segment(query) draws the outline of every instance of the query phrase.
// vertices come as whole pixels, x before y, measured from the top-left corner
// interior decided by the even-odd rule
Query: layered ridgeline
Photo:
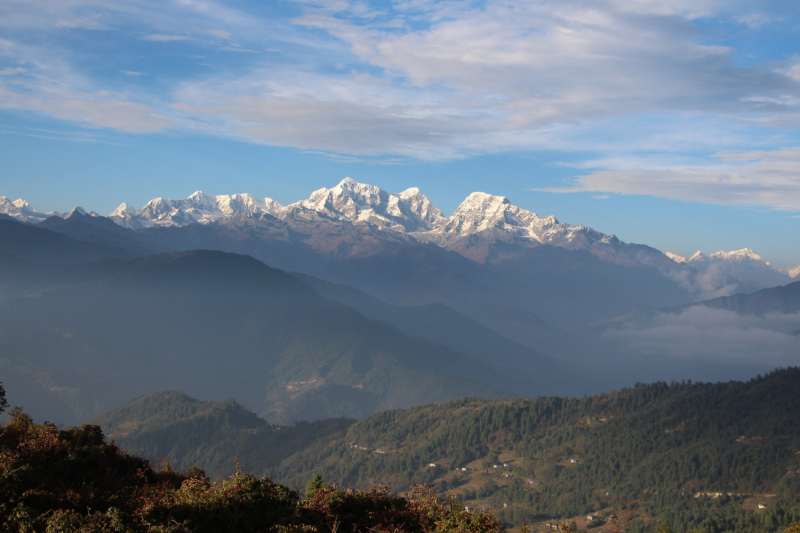
[[[761,316],[772,313],[777,314],[795,314],[800,312],[800,281],[786,285],[762,290],[749,294],[739,294],[728,297],[721,297],[701,302],[697,304],[707,307],[732,311],[744,315],[756,315]],[[799,330],[794,334],[800,334]]]
[[[228,240],[232,233],[254,240],[274,244],[307,244],[318,254],[362,257],[377,254],[374,243],[430,243],[478,262],[494,262],[525,249],[547,245],[573,250],[586,250],[604,261],[619,265],[652,267],[694,296],[706,297],[720,291],[726,295],[738,289],[751,290],[788,282],[790,276],[773,269],[763,261],[754,268],[737,268],[733,277],[730,269],[710,268],[700,262],[688,263],[677,256],[667,255],[647,246],[629,244],[585,226],[562,223],[553,216],[541,216],[513,205],[506,197],[477,192],[470,195],[448,218],[416,187],[394,193],[347,178],[333,188],[314,191],[308,199],[284,206],[269,198],[260,199],[248,194],[210,196],[198,191],[185,200],[155,198],[139,210],[124,202],[108,216],[119,225],[136,230],[144,229],[148,239],[181,250],[189,239],[202,240],[205,244]],[[249,252],[273,266],[319,276],[320,271],[299,268],[303,261],[299,250],[269,254],[266,250]],[[0,211],[28,222],[45,218],[24,201],[10,202],[4,198],[0,200]],[[195,229],[187,232],[157,231],[197,225],[216,227],[213,231]],[[217,242],[217,246],[234,246],[231,242]]]
[[[317,190],[309,199],[285,207],[244,195],[211,197],[199,193],[180,201],[157,199],[138,211],[126,205],[111,215],[119,230],[96,224],[98,218],[74,210],[67,218],[69,225],[53,219],[46,222],[48,228],[71,237],[140,253],[152,253],[141,249],[181,251],[211,249],[250,255],[276,268],[311,275],[330,282],[354,286],[391,303],[405,305],[444,304],[508,336],[530,313],[562,329],[581,329],[594,322],[622,314],[688,303],[694,296],[719,288],[713,284],[697,286],[695,271],[646,246],[626,244],[588,228],[561,223],[553,217],[541,217],[512,205],[507,198],[479,193],[473,194],[447,219],[417,188],[394,194],[346,178],[334,188]],[[737,281],[726,276],[719,286],[734,287]],[[538,346],[523,334],[511,340]]]
[[[676,533],[699,527],[708,532],[778,532],[800,517],[800,428],[795,421],[800,408],[800,369],[787,369],[748,381],[712,384],[684,383],[640,385],[613,393],[578,399],[543,397],[532,400],[494,400],[466,399],[374,414],[361,422],[334,420],[276,428],[244,412],[235,402],[216,403],[200,402],[174,392],[147,396],[95,419],[123,448],[152,457],[166,457],[181,469],[196,465],[217,473],[231,472],[235,455],[249,469],[293,485],[317,472],[327,481],[358,488],[384,483],[401,492],[415,483],[431,483],[440,491],[459,496],[466,506],[491,509],[507,524],[529,523],[541,530],[546,522],[575,521],[581,529],[607,526],[613,510],[630,509],[633,531],[652,531],[656,524],[667,522]]]
[[[380,410],[475,395],[490,396],[509,394],[533,395],[553,391],[552,382],[565,374],[555,362],[531,349],[519,346],[455,312],[443,312],[439,324],[453,328],[426,332],[421,324],[401,329],[367,318],[350,307],[326,298],[294,276],[269,267],[251,257],[212,251],[193,251],[65,266],[41,265],[7,255],[0,258],[0,369],[11,394],[35,416],[66,423],[81,421],[142,394],[176,388],[197,396],[220,399],[231,396],[275,423],[343,416],[361,418]],[[5,221],[36,237],[47,230]],[[474,344],[471,348],[458,341],[465,330]],[[74,241],[59,234],[47,234],[67,244]],[[35,250],[35,239],[30,239],[26,251]],[[493,347],[507,351],[489,356]],[[39,252],[53,248],[48,240]]]

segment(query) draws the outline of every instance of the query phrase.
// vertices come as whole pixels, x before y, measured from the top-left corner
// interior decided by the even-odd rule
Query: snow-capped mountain
[[[331,189],[323,188],[313,192],[310,198],[287,206],[281,216],[288,218],[307,219],[310,212],[330,219],[346,221],[353,223],[363,222],[385,229],[402,232],[411,231],[427,231],[440,224],[445,220],[443,215],[418,188],[410,188],[398,194],[390,193],[375,186],[360,183],[348,177],[343,180],[335,187]]]
[[[219,195],[213,196],[197,191],[186,199],[155,198],[139,210],[124,202],[108,216],[118,224],[131,229],[154,227],[178,227],[196,223],[203,224],[222,223],[241,218],[258,225],[261,218],[268,216],[270,229],[259,230],[283,232],[281,239],[286,240],[292,227],[317,236],[318,246],[330,245],[342,253],[342,244],[327,237],[332,229],[338,235],[372,235],[372,241],[385,239],[436,244],[478,262],[490,262],[528,248],[549,245],[575,250],[587,250],[603,261],[620,265],[653,267],[697,297],[712,297],[788,283],[790,275],[776,271],[750,249],[706,255],[700,252],[688,259],[643,245],[629,244],[585,226],[560,222],[553,216],[542,216],[514,205],[506,197],[477,192],[470,194],[447,219],[418,188],[411,188],[399,193],[391,193],[377,187],[346,178],[331,189],[323,188],[313,192],[308,199],[284,206],[269,198],[259,199],[250,194]],[[40,214],[22,200],[11,202],[0,196],[0,212],[27,222],[40,222],[50,215],[69,216],[58,213]],[[356,247],[363,253],[369,249],[365,241]],[[743,287],[737,280],[748,282]]]
[[[609,244],[616,240],[614,236],[608,236],[582,225],[575,226],[559,222],[554,216],[541,217],[532,212],[515,206],[505,196],[495,196],[480,192],[476,192],[469,195],[450,216],[422,238],[438,242],[443,245],[452,244],[466,237],[471,237],[471,245],[476,245],[476,237],[484,236],[491,238],[504,237],[519,241],[527,241],[534,245],[549,244],[567,248],[584,248],[595,243]]]
[[[124,202],[109,216],[119,224],[134,229],[156,226],[183,226],[194,223],[205,224],[236,216],[254,216],[266,214],[300,223],[320,219],[369,224],[385,229],[403,232],[429,229],[444,219],[442,213],[415,187],[398,194],[390,193],[372,185],[361,184],[347,177],[332,189],[323,188],[313,192],[309,198],[285,207],[270,198],[260,200],[249,194],[242,194],[210,196],[198,191],[184,200],[157,198],[152,200],[139,210]]]
[[[183,226],[195,223],[205,224],[238,215],[249,216],[264,214],[276,215],[284,209],[280,204],[269,198],[260,200],[249,194],[218,195],[214,196],[206,195],[201,191],[197,191],[184,200],[176,200],[156,198],[147,203],[144,207],[138,210],[125,202],[108,216],[120,225],[133,229],[155,226]]]
[[[67,212],[62,213],[54,211],[43,213],[36,211],[29,203],[22,199],[20,199],[10,202],[6,196],[0,196],[0,213],[5,214],[23,222],[36,224],[43,221],[52,216],[57,216],[63,218],[67,218],[76,212],[83,215],[87,215],[85,210],[82,207],[78,206]],[[88,214],[92,216],[99,216],[94,211]]]
[[[798,266],[790,268],[784,269],[782,269],[779,271],[787,275],[791,278],[795,278],[799,276],[800,274],[800,265],[798,265]]]
[[[40,222],[48,218],[49,214],[39,213],[27,202],[21,199],[18,199],[12,202],[6,196],[0,196],[0,213],[13,217],[21,221],[29,223],[35,223]]]
[[[729,276],[744,282],[750,282],[756,285],[756,288],[767,288],[785,284],[791,281],[790,276],[774,268],[759,255],[749,248],[728,252],[720,251],[709,255],[699,250],[688,259],[668,252],[665,254],[677,263],[684,263],[694,268],[707,277],[716,276]]]

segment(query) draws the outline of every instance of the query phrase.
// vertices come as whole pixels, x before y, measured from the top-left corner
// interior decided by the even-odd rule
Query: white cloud
[[[128,94],[97,88],[93,83],[74,71],[70,65],[46,49],[21,45],[8,40],[0,39],[0,58],[25,58],[26,68],[8,80],[0,79],[0,108],[33,111],[89,127],[106,128],[136,133],[146,133],[163,130],[180,124],[181,118],[159,115],[151,105],[140,102],[131,101]]]
[[[620,348],[644,358],[662,358],[696,363],[702,361],[733,364],[759,364],[773,368],[780,366],[796,366],[800,364],[800,337],[792,333],[800,328],[800,314],[786,315],[774,314],[761,317],[738,315],[730,311],[695,306],[679,314],[661,313],[649,318],[633,320],[609,329],[603,336],[606,340],[617,344]]]
[[[585,166],[602,170],[584,175],[574,189],[600,193],[651,194],[734,203],[746,198],[762,205],[796,205],[793,196],[779,204],[779,177],[772,175],[753,190],[757,170],[725,158],[701,165],[701,155],[743,146],[770,147],[764,129],[796,131],[800,125],[800,77],[797,58],[754,66],[738,65],[735,49],[709,44],[708,19],[735,25],[771,24],[775,18],[765,7],[762,14],[741,0],[565,0],[558,2],[511,0],[465,1],[402,0],[386,3],[341,0],[294,2],[302,14],[293,18],[259,17],[210,0],[119,0],[65,0],[61,2],[7,0],[8,15],[0,23],[6,29],[54,31],[53,24],[79,28],[78,21],[124,27],[147,42],[185,41],[194,54],[187,64],[200,58],[208,70],[184,76],[166,66],[146,69],[160,83],[147,89],[141,78],[131,91],[77,75],[73,66],[56,73],[35,69],[36,80],[24,88],[3,86],[10,105],[34,109],[73,121],[90,113],[58,111],[48,85],[52,81],[66,100],[93,101],[64,95],[91,94],[102,87],[125,96],[115,124],[124,129],[123,117],[132,117],[130,131],[145,131],[141,116],[151,116],[150,128],[166,122],[247,141],[364,156],[400,156],[430,160],[445,160],[513,150],[595,150],[608,155]],[[242,54],[229,62],[237,67],[216,63],[212,53],[220,50],[240,52],[284,51],[280,54]],[[648,166],[631,165],[647,149]],[[652,117],[670,117],[674,123],[667,129]],[[86,122],[101,125],[98,117]],[[704,28],[696,21],[705,16]]]
[[[100,15],[96,14],[70,19],[58,19],[55,23],[56,26],[61,28],[97,30],[107,30],[110,28],[99,21]]]
[[[232,35],[230,32],[224,30],[216,29],[209,29],[211,30],[207,30],[207,33],[215,37],[222,39],[230,39]]]
[[[698,43],[704,32],[693,23],[694,18],[720,12],[721,2],[669,2],[625,1],[594,3],[573,0],[557,4],[538,2],[394,2],[392,15],[357,2],[300,2],[306,12],[292,21],[298,26],[324,31],[348,47],[341,52],[328,50],[321,57],[346,57],[348,49],[355,59],[324,62],[324,66],[353,65],[368,76],[318,69],[314,62],[290,67],[256,69],[238,78],[223,77],[184,83],[172,97],[180,109],[222,133],[261,142],[362,155],[396,154],[423,159],[443,160],[513,150],[597,148],[599,135],[589,148],[563,132],[632,116],[662,114],[715,117],[702,142],[716,151],[725,146],[732,122],[743,116],[769,118],[792,112],[794,102],[786,96],[800,93],[800,86],[787,72],[761,67],[742,67],[733,63],[734,49]],[[658,130],[643,128],[629,144],[629,153],[648,143],[664,147],[662,141],[677,142],[678,134],[667,140]],[[683,144],[696,151],[698,144],[683,140]],[[290,115],[280,110],[301,109]]]
[[[542,189],[551,192],[598,192],[645,195],[720,205],[745,206],[763,205],[788,210],[800,210],[800,146],[770,151],[720,152],[713,157],[717,160],[709,162],[706,168],[607,170],[595,171],[577,178],[573,187]]]
[[[0,76],[9,76],[26,72],[26,69],[22,67],[11,67],[0,70]]]
[[[152,34],[140,37],[141,40],[158,42],[162,42],[181,41],[186,40],[190,38],[189,36],[181,35]]]
[[[0,108],[34,110],[61,119],[96,127],[108,128],[135,133],[146,133],[163,130],[176,125],[176,120],[158,116],[151,106],[127,101],[119,95],[109,96],[105,95],[78,93],[66,95],[33,96],[11,92],[0,86]]]

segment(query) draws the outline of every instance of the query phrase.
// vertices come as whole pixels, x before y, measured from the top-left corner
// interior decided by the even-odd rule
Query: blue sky
[[[250,193],[288,204],[348,176],[395,191],[418,185],[448,215],[468,193],[477,190],[503,195],[519,206],[682,255],[750,247],[781,268],[800,264],[800,43],[800,7],[794,3],[697,0],[428,1],[352,1],[60,0],[4,0],[0,6],[0,195],[27,199],[38,211],[66,210],[77,204],[105,215],[125,200],[138,208],[155,196],[183,198],[199,189],[210,194]]]

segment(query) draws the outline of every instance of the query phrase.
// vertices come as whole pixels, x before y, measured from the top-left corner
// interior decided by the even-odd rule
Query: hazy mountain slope
[[[685,291],[650,267],[629,267],[605,263],[586,251],[565,249],[552,246],[518,249],[497,257],[492,264],[479,264],[436,247],[418,245],[392,248],[363,258],[343,259],[329,264],[322,277],[331,281],[354,286],[387,301],[401,305],[420,305],[442,303],[456,310],[477,318],[470,310],[484,305],[522,308],[533,312],[551,324],[564,329],[580,329],[593,322],[641,310],[655,309],[691,301]]]
[[[243,404],[275,421],[344,416],[362,417],[378,410],[457,397],[500,393],[504,379],[500,374],[450,350],[409,338],[396,330],[371,321],[340,304],[326,300],[296,278],[248,257],[209,251],[152,256],[126,261],[113,261],[63,269],[52,275],[51,288],[39,288],[33,296],[0,299],[0,366],[12,392],[24,403],[41,388],[60,395],[79,419],[84,419],[144,393],[176,387],[190,394],[212,398],[237,397]]]
[[[404,235],[380,230],[367,225],[338,224],[326,219],[311,221],[301,227],[295,227],[268,214],[258,216],[244,217],[233,217],[213,223],[168,227],[152,227],[138,231],[139,238],[149,243],[181,251],[196,249],[211,249],[250,255],[276,268],[316,275],[324,273],[327,264],[334,260],[353,256],[364,257],[380,251],[386,247],[394,247],[412,242]]]
[[[209,476],[216,478],[232,474],[236,469],[234,458],[238,457],[243,469],[250,472],[267,472],[301,449],[312,449],[334,438],[341,438],[346,430],[355,420],[342,418],[300,423],[289,426],[279,426],[268,423],[233,400],[219,402],[199,401],[177,391],[163,391],[136,399],[112,411],[94,418],[89,423],[100,425],[108,438],[116,439],[128,452],[151,458],[169,458],[173,468],[184,471],[194,466],[202,466]]]
[[[28,262],[38,264],[73,265],[114,258],[132,258],[141,254],[117,247],[83,241],[45,229],[15,221],[0,219],[0,251],[14,256]]]
[[[778,313],[787,314],[800,312],[800,282],[795,282],[785,285],[761,290],[751,294],[738,294],[731,296],[712,299],[694,304],[713,308],[734,311],[740,314],[761,315],[769,313]]]
[[[551,246],[543,246],[497,257],[490,268],[494,278],[502,281],[509,295],[513,295],[506,303],[530,309],[549,322],[566,329],[571,329],[573,323],[587,323],[605,320],[619,315],[687,302],[691,299],[685,291],[650,267],[627,267],[604,262],[585,250],[572,250]]]
[[[160,246],[182,250],[202,248],[249,254],[272,266],[311,275],[331,282],[353,286],[372,295],[399,305],[422,305],[441,302],[494,328],[491,317],[483,318],[480,308],[501,306],[505,309],[517,308],[538,314],[553,324],[566,329],[582,328],[589,322],[608,319],[612,313],[623,314],[643,309],[657,309],[690,301],[689,293],[651,267],[614,265],[603,261],[588,252],[541,245],[533,248],[497,243],[491,244],[491,261],[479,263],[433,244],[422,244],[404,234],[376,229],[366,225],[349,225],[322,221],[307,227],[294,227],[267,214],[259,218],[239,218],[210,224],[140,229],[141,238]]]
[[[501,369],[522,382],[515,390],[523,389],[522,383],[535,384],[537,391],[558,392],[549,387],[556,375],[564,378],[569,373],[558,362],[532,349],[514,342],[476,321],[442,304],[431,304],[415,306],[400,306],[388,304],[352,287],[330,283],[308,275],[296,274],[299,278],[327,298],[338,301],[356,310],[368,318],[390,324],[404,333],[447,347],[494,368]],[[542,337],[551,338],[557,333],[550,329],[540,333]],[[583,390],[580,383],[573,381],[571,385],[577,393]]]
[[[650,522],[649,529],[641,523],[633,530],[652,531],[652,525],[666,521],[676,531],[687,531],[709,519],[721,521],[732,516],[749,516],[759,502],[780,515],[782,506],[797,505],[800,488],[800,429],[795,421],[800,404],[800,368],[779,371],[750,381],[710,384],[654,383],[581,399],[546,397],[529,400],[461,400],[378,413],[347,428],[344,420],[325,438],[317,439],[305,432],[307,443],[288,432],[286,439],[295,445],[294,453],[281,454],[262,472],[290,484],[318,472],[328,481],[359,488],[382,482],[399,491],[419,482],[433,483],[439,490],[458,495],[467,506],[488,506],[508,524],[525,522],[539,530],[545,521],[583,519],[589,513],[607,516],[615,502],[631,501],[635,517]],[[218,432],[210,422],[193,440],[181,426],[195,415],[180,408],[181,401],[165,401],[156,396],[131,402],[165,405],[158,412],[159,421],[140,431],[142,414],[128,415],[127,407],[99,418],[122,446],[150,450],[150,457],[169,457],[173,464],[190,465],[189,456],[202,460],[198,467],[219,460],[213,453],[231,454],[236,449],[244,463],[261,464],[257,455],[278,444],[273,432],[256,431],[247,446],[231,447],[230,441],[242,442],[234,430],[249,424],[228,424],[229,433]],[[208,407],[211,413],[233,408],[230,403]],[[129,435],[124,429],[132,425],[137,428]],[[182,448],[173,446],[179,438]]]
[[[124,249],[139,255],[146,255],[172,251],[164,247],[148,244],[137,239],[137,233],[117,224],[109,218],[97,216],[92,216],[75,210],[65,218],[53,216],[39,223],[37,227],[47,229],[80,240]]]

